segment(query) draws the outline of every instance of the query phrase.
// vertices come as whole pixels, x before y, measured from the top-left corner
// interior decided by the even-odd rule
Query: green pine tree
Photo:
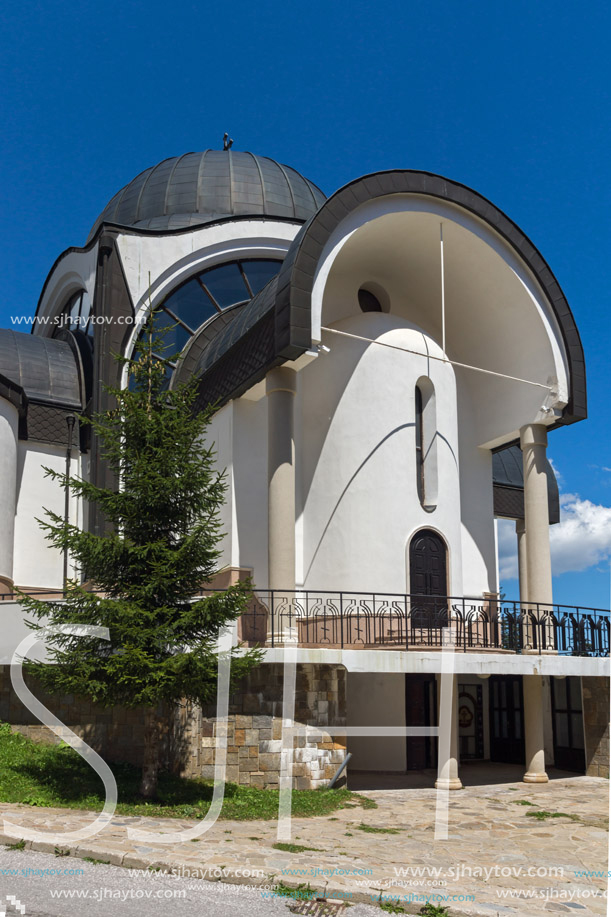
[[[39,520],[52,546],[70,553],[86,586],[70,581],[64,602],[41,601],[23,594],[22,602],[37,620],[29,623],[35,630],[46,624],[76,623],[109,627],[110,641],[61,635],[47,641],[49,662],[25,664],[49,692],[84,696],[104,706],[122,705],[143,710],[145,737],[141,791],[146,798],[156,795],[163,710],[185,700],[206,704],[216,697],[218,659],[214,648],[219,632],[245,610],[251,589],[248,582],[193,600],[216,571],[222,534],[219,515],[226,489],[224,474],[217,472],[213,449],[204,443],[213,409],[196,410],[196,380],[167,391],[166,362],[158,354],[164,350],[152,317],[131,358],[117,358],[128,367],[131,384],[126,389],[108,387],[114,407],[88,421],[99,441],[102,459],[107,462],[120,486],[103,488],[88,481],[45,469],[54,480],[100,510],[108,525],[103,535],[85,531],[45,509],[46,520]],[[233,686],[261,660],[259,650],[233,652],[231,669]]]

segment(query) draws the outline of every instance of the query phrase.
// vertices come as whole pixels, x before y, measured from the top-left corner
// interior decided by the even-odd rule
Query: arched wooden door
[[[447,625],[447,599],[448,592],[447,569],[447,550],[444,540],[433,530],[424,529],[416,533],[411,541],[409,557],[410,565],[410,587],[412,611],[412,626],[425,627],[442,627]]]

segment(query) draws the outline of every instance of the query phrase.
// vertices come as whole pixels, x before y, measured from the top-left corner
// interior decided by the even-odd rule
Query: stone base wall
[[[278,664],[264,664],[249,674],[230,699],[227,744],[227,780],[236,784],[267,788],[278,788],[281,769],[283,682],[283,667]],[[297,666],[295,722],[307,727],[307,735],[294,737],[292,756],[293,789],[311,789],[327,785],[346,755],[346,737],[341,735],[329,735],[325,726],[346,726],[346,672],[342,666],[303,664]],[[217,726],[215,710],[211,705],[202,711],[200,776],[213,778]]]
[[[107,761],[125,762],[141,766],[144,740],[143,714],[141,710],[121,707],[106,708],[74,695],[49,695],[31,677],[25,676],[26,684],[41,703],[46,707],[77,735],[84,740]],[[162,767],[181,773],[196,772],[192,760],[198,761],[200,748],[197,715],[189,705],[165,712],[166,727],[162,739],[161,757]],[[0,666],[0,721],[11,723],[13,732],[17,732],[37,742],[57,744],[61,741],[49,728],[43,725],[21,702],[12,689],[8,666]]]
[[[283,686],[283,666],[264,664],[249,674],[230,699],[228,723],[226,780],[233,783],[264,788],[278,788],[281,766]],[[292,758],[293,788],[306,789],[326,786],[346,755],[346,736],[328,734],[325,726],[346,726],[346,672],[342,666],[297,665],[295,722],[307,726],[307,735],[295,737]],[[26,682],[36,697],[67,726],[107,760],[141,766],[144,732],[142,710],[117,707],[105,708],[73,695],[50,696],[26,676]],[[185,704],[161,713],[167,725],[162,739],[161,766],[183,776],[213,778],[214,773],[217,721],[215,703],[203,709],[193,704]],[[12,724],[14,731],[40,742],[58,743],[59,739],[22,704],[12,689],[8,665],[0,668],[0,720]]]
[[[609,778],[610,772],[609,722],[610,718],[610,677],[582,677],[583,712],[585,739],[586,763],[586,775]]]

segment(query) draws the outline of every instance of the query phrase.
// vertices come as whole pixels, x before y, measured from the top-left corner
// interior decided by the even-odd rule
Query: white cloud
[[[498,526],[499,575],[502,582],[509,580],[518,578],[517,538],[515,528],[515,522],[504,519],[498,519]]]
[[[561,508],[561,522],[551,528],[550,534],[553,571],[555,575],[567,572],[576,572],[585,570],[603,562],[611,561],[611,507],[597,504],[573,494],[562,494],[560,498]]]
[[[597,504],[573,494],[561,494],[561,522],[551,527],[550,534],[553,574],[557,575],[568,572],[577,572],[584,571],[601,563],[611,561],[611,507]],[[499,520],[499,563],[501,580],[518,579],[517,551],[517,543],[514,523],[507,520]]]

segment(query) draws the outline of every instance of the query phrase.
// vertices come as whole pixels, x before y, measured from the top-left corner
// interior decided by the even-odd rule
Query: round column
[[[553,601],[549,522],[547,467],[547,428],[541,424],[530,424],[523,427],[520,432],[524,472],[525,538],[526,542],[524,554],[525,564],[526,599],[539,620]],[[523,680],[525,750],[526,771],[522,780],[527,783],[545,783],[549,781],[545,769],[543,688],[541,675],[524,675]],[[536,602],[544,607],[537,608]],[[539,627],[539,640],[542,631]]]
[[[545,755],[543,689],[542,677],[538,675],[524,675],[523,681],[524,719],[525,741],[525,755],[526,771],[523,777],[523,782],[530,783],[547,783],[549,779],[545,769]]]
[[[435,789],[454,790],[462,789],[462,784],[458,771],[459,756],[458,747],[458,684],[456,675],[443,673],[439,676],[440,692],[439,714],[438,765],[438,777],[435,783]]]
[[[552,604],[552,576],[550,546],[547,468],[547,428],[541,424],[530,424],[523,427],[520,433],[523,456],[526,550],[525,548],[526,565],[527,600],[531,603]]]
[[[270,371],[266,378],[266,392],[268,407],[268,577],[270,590],[282,590],[287,592],[286,598],[292,602],[295,583],[295,463],[294,440],[294,402],[296,390],[296,375],[294,371],[285,367],[280,367]],[[289,620],[274,618],[274,638],[281,640],[281,631],[289,628]]]
[[[516,520],[516,529],[518,553],[519,594],[520,604],[526,604],[528,600],[527,565],[527,554],[525,520]]]
[[[0,396],[0,480],[3,484],[0,488],[0,592],[9,593],[13,592],[13,564],[17,477],[18,439],[18,422],[19,416],[17,408]]]

